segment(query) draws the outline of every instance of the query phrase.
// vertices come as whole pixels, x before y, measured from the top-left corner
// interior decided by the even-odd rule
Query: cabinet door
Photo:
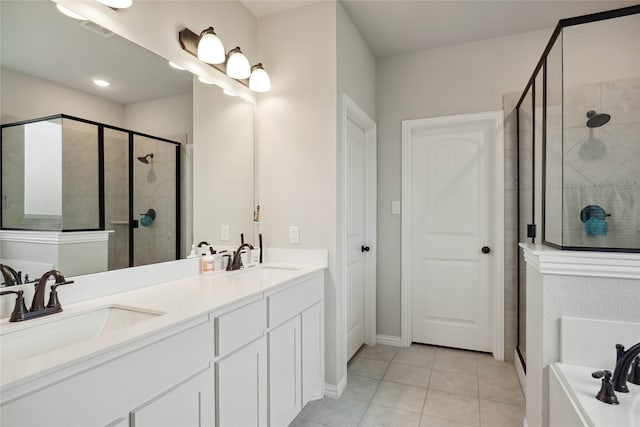
[[[201,427],[213,425],[214,415],[214,384],[213,371],[210,367],[195,376],[177,385],[130,412],[130,427],[172,427],[176,426],[187,427]]]
[[[302,406],[306,405],[309,401],[319,399],[324,396],[324,322],[323,318],[324,310],[324,305],[322,301],[302,312]]]
[[[301,409],[301,321],[300,316],[297,316],[269,332],[269,386],[270,408],[270,426],[287,426],[295,417]]]
[[[216,363],[216,394],[217,398],[216,413],[216,426],[227,427],[267,426],[267,375],[266,338],[262,337]]]

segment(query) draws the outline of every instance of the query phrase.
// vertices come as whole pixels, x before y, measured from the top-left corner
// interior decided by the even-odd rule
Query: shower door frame
[[[542,197],[541,233],[534,229],[534,234],[527,237],[532,239],[531,243],[535,242],[537,235],[541,236],[540,241],[544,245],[563,250],[613,252],[640,253],[640,248],[615,248],[566,246],[547,241],[545,230],[546,196],[546,184],[547,166],[546,162],[547,142],[547,58],[549,54],[561,35],[564,28],[632,15],[640,14],[640,4],[629,7],[560,20],[557,25],[520,97],[516,106],[516,131],[517,139],[516,148],[517,164],[516,181],[517,229],[520,234],[521,193],[520,188],[520,152],[521,148],[520,133],[520,107],[531,90],[532,112],[532,173],[531,210],[533,226],[536,227],[535,204],[535,193],[536,189],[535,182],[535,112],[536,90],[542,90],[542,134],[541,143],[542,157],[541,172]],[[518,311],[516,330],[517,328],[516,352],[526,374],[526,361],[520,350],[519,345],[521,339],[520,332],[520,282],[521,278],[520,257],[519,252],[516,257],[517,261],[517,313]],[[535,81],[539,72],[543,73],[542,88],[536,88]]]
[[[175,235],[175,259],[180,259],[181,229],[181,187],[180,146],[179,142],[124,128],[64,114],[58,114],[14,122],[1,125],[0,129],[32,123],[57,119],[67,119],[96,126],[98,139],[98,182],[99,224],[98,228],[82,229],[54,230],[63,232],[99,231],[106,230],[105,211],[105,169],[104,146],[104,130],[109,129],[128,134],[128,160],[129,176],[128,183],[129,223],[128,228],[129,248],[128,261],[129,267],[133,267],[134,255],[134,221],[135,223],[133,206],[134,198],[133,192],[134,188],[133,172],[134,136],[139,136],[175,145],[176,190],[175,199],[176,214]],[[18,228],[0,227],[1,230],[52,231],[50,230],[38,230]],[[2,150],[0,149],[0,177],[2,170]],[[2,210],[0,210],[0,226],[2,222]],[[2,143],[2,132],[0,132],[0,147]]]

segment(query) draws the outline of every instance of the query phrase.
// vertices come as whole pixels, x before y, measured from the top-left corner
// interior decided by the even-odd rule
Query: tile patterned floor
[[[408,348],[399,348],[380,345],[362,347],[348,365],[348,385],[340,399],[327,398],[307,404],[289,427],[353,427],[360,426],[429,427],[521,427],[525,409],[525,402],[513,363],[495,361],[491,355],[466,351],[415,344]]]

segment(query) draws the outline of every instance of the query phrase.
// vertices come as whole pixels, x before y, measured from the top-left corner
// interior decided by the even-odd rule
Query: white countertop
[[[640,427],[640,386],[628,382],[629,393],[615,392],[620,405],[611,405],[598,401],[595,397],[600,388],[601,380],[592,378],[591,373],[601,369],[558,363],[553,363],[552,367],[569,392],[571,398],[583,419],[595,427],[606,427],[610,426],[621,427]]]
[[[163,312],[163,315],[105,334],[30,358],[19,360],[4,357],[0,348],[0,389],[4,392],[9,389],[47,374],[119,347],[128,345],[142,338],[211,312],[216,312],[240,302],[261,298],[263,292],[272,292],[293,282],[323,270],[323,266],[269,263],[262,266],[271,267],[296,268],[286,279],[262,279],[242,276],[243,271],[222,273],[209,276],[199,275],[93,299],[63,306],[64,312],[17,323],[10,323],[7,318],[0,321],[0,333],[4,335],[62,318],[76,315],[107,306],[118,305]]]

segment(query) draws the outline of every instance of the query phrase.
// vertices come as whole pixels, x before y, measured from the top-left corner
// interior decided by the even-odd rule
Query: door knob
[[[362,245],[361,248],[361,252],[368,252],[370,251],[370,247],[368,246]]]
[[[490,247],[486,246],[483,246],[481,250],[483,252],[481,253],[487,254],[491,252],[491,251]]]

